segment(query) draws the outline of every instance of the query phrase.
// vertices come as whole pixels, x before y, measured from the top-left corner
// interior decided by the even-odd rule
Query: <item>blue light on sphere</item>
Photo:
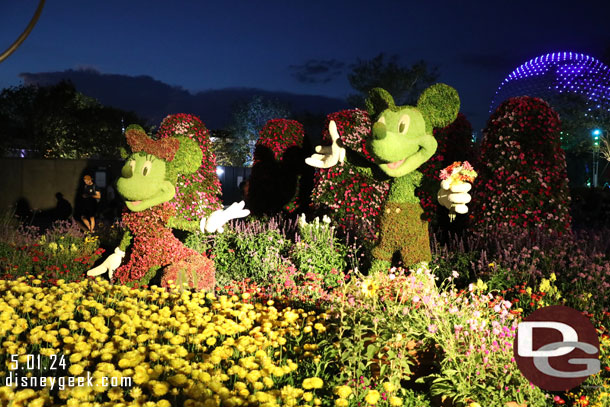
[[[503,101],[511,97],[524,96],[540,97],[553,105],[553,99],[562,93],[581,94],[589,101],[589,111],[602,110],[610,111],[610,68],[595,58],[581,53],[569,52],[555,52],[534,58],[518,67],[505,78],[500,85],[490,105],[490,113],[494,111]]]

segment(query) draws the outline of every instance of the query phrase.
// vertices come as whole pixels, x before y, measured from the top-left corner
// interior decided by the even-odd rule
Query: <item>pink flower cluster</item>
[[[166,226],[169,219],[175,214],[175,209],[167,202],[139,212],[124,212],[122,219],[124,225],[134,237],[128,262],[117,269],[114,276],[122,283],[141,279],[151,268],[157,268],[172,264],[193,256],[201,256],[198,252],[185,246],[173,234],[170,228]]]
[[[259,133],[259,139],[257,140],[256,147],[261,146],[269,148],[273,151],[275,160],[281,160],[282,156],[287,149],[291,147],[302,147],[304,138],[304,128],[298,121],[286,119],[273,119],[268,121]],[[256,166],[256,154],[253,161]]]
[[[179,136],[187,136],[198,142],[203,154],[203,163],[197,172],[187,175],[180,175],[177,180],[176,195],[171,204],[176,210],[177,216],[188,221],[195,221],[222,207],[221,196],[221,185],[216,172],[216,159],[214,154],[211,150],[211,144],[209,131],[199,118],[193,115],[185,114],[176,114],[165,117],[156,135],[160,139]]]
[[[452,164],[444,169],[440,173],[440,180],[451,180],[451,184],[461,182],[465,182],[472,183],[477,175],[470,163],[467,161],[462,162],[457,161]]]
[[[342,229],[352,231],[370,241],[376,241],[377,219],[382,204],[386,199],[389,188],[389,183],[385,181],[380,181],[359,171],[347,161],[330,168],[316,171],[312,196],[312,204],[315,209],[327,212]],[[335,121],[339,135],[344,146],[359,153],[374,166],[373,159],[366,146],[366,141],[370,136],[371,122],[367,112],[362,110],[355,109],[342,111],[328,115],[326,128],[331,120]],[[330,142],[330,137],[326,129],[322,140]]]
[[[560,145],[560,122],[557,114],[543,99],[528,97],[519,97],[509,99],[503,103],[490,118],[485,130],[481,150],[481,162],[480,175],[474,188],[477,194],[473,199],[473,211],[477,224],[484,229],[490,227],[532,227],[564,232],[570,228],[569,202],[570,201],[566,168],[565,155]]]

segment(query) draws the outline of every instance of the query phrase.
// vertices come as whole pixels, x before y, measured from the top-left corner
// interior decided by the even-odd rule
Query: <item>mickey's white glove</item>
[[[96,267],[87,271],[87,276],[97,276],[102,274],[108,271],[109,279],[112,279],[114,271],[119,267],[126,253],[118,247],[114,249],[114,253],[110,255],[105,259],[103,263]]]
[[[244,217],[250,214],[249,210],[244,208],[246,202],[242,201],[238,203],[234,203],[225,209],[215,211],[207,217],[202,218],[200,222],[200,228],[203,233],[213,233],[217,232],[222,233],[224,230],[223,226],[230,220]]]
[[[468,193],[473,186],[469,183],[465,182],[457,185],[451,186],[447,179],[441,182],[441,188],[438,192],[437,197],[440,204],[448,209],[453,213],[453,218],[455,213],[464,214],[468,212],[468,208],[466,204],[471,201],[471,197]]]
[[[345,158],[345,149],[339,146],[337,142],[340,138],[337,129],[335,121],[330,121],[329,126],[329,132],[332,142],[331,146],[316,146],[315,149],[316,153],[305,159],[306,164],[319,168],[329,168],[335,165],[339,162],[343,162]]]

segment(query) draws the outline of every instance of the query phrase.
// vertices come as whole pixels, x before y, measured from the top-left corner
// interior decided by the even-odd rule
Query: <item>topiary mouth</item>
[[[149,208],[171,200],[175,194],[175,187],[166,180],[159,190],[152,195],[145,198],[142,196],[135,195],[124,197],[126,205],[131,211],[142,211]]]
[[[386,164],[388,168],[392,169],[396,169],[400,167],[404,162],[406,159],[406,158],[401,160],[389,163]]]

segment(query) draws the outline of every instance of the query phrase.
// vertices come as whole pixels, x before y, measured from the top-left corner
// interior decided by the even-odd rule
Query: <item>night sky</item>
[[[478,130],[485,124],[490,102],[501,81],[515,68],[530,59],[549,52],[572,51],[602,58],[610,45],[610,0],[564,1],[528,0],[494,1],[409,1],[405,0],[347,1],[271,1],[265,0],[219,1],[59,0],[48,0],[36,27],[20,48],[0,65],[0,88],[21,84],[20,72],[41,73],[87,68],[106,74],[145,75],[192,92],[232,87],[243,87],[345,98],[351,91],[346,75],[355,61],[374,57],[381,52],[399,55],[402,63],[409,65],[422,59],[439,69],[441,81],[456,87],[462,98],[462,110]],[[0,51],[4,51],[25,28],[37,5],[37,0],[0,1]]]

